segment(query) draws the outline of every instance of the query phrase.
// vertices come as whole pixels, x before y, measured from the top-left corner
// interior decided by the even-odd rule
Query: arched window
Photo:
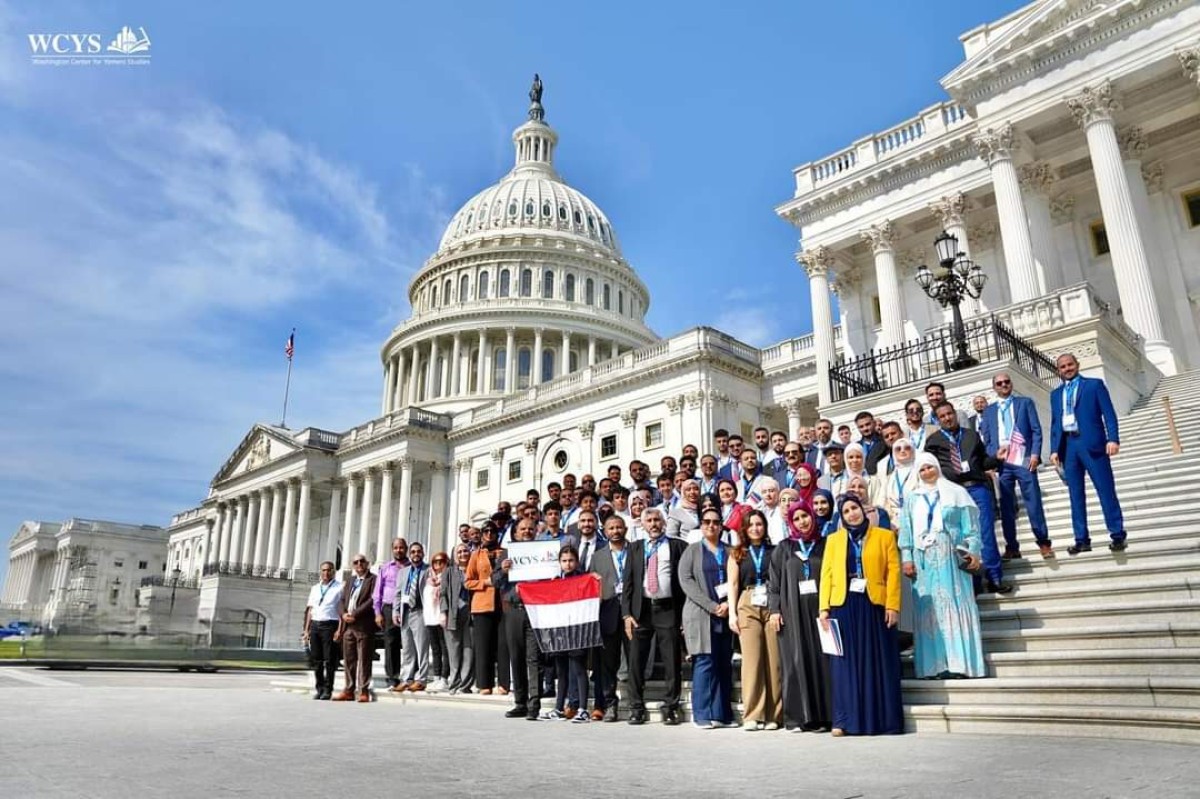
[[[480,300],[484,300],[488,299],[489,287],[489,272],[483,271],[479,274],[478,281],[478,297]]]
[[[591,306],[595,304],[595,292],[593,278],[587,278],[585,282],[585,289],[584,300],[585,304]]]
[[[564,285],[564,297],[567,302],[575,302],[575,275],[568,273],[565,278]]]
[[[602,306],[604,310],[611,310],[611,286],[607,283],[603,285],[602,292]]]
[[[618,311],[621,315],[625,315],[625,306],[624,295],[623,290],[618,290]]]
[[[465,274],[460,277],[458,295],[460,303],[469,300],[469,277]]]
[[[504,347],[498,347],[495,351],[493,357],[493,373],[492,380],[493,390],[500,392],[505,391],[506,361],[506,351]]]
[[[503,269],[500,273],[498,294],[497,297],[506,298],[509,296],[510,282],[510,274],[508,269]]]
[[[444,303],[449,304],[452,300],[452,282],[451,278],[446,278],[443,289],[443,299]]]
[[[568,372],[573,373],[578,370],[578,353],[574,350],[569,351],[569,360],[568,358],[569,367]]]
[[[543,201],[542,210],[542,216],[545,218],[550,218],[552,215],[552,207],[548,201]]]
[[[534,216],[534,211],[535,211],[533,202],[530,200],[526,202],[525,209],[525,216],[531,218]]]
[[[518,349],[517,378],[517,389],[524,389],[530,387],[531,377],[531,364],[532,360],[530,348],[525,347]]]
[[[438,305],[438,285],[431,286],[430,301],[430,306],[435,309]]]
[[[554,292],[554,274],[552,270],[546,270],[543,275],[542,293],[542,297],[546,299],[552,299]]]
[[[547,381],[556,377],[555,368],[555,352],[548,348],[543,350],[542,359],[542,377],[543,381]]]
[[[532,270],[527,268],[521,271],[520,284],[520,296],[524,297],[528,297],[532,296]]]

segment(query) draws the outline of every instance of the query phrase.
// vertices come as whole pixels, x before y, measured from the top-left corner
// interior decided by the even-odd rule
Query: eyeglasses
[[[793,450],[788,451],[784,451],[784,455],[788,457],[799,457],[801,452]]]
[[[704,519],[699,522],[703,525],[720,525],[722,520],[718,519]]]
[[[1011,380],[994,380],[994,386],[1004,386],[1011,385]]]
[[[365,565],[369,562],[368,561],[364,559],[356,559],[352,561],[353,565]]]

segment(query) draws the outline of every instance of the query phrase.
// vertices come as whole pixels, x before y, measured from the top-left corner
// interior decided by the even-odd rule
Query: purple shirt
[[[384,604],[391,604],[391,599],[395,594],[397,573],[408,564],[407,558],[402,562],[397,562],[394,558],[379,568],[377,581],[373,598],[374,611],[377,616],[382,614]]]

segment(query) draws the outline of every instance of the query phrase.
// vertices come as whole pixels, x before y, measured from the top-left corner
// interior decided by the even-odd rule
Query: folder
[[[837,620],[832,618],[828,619],[828,631],[822,626],[818,617],[817,624],[821,647],[824,654],[840,657],[844,655],[842,638],[839,625]]]

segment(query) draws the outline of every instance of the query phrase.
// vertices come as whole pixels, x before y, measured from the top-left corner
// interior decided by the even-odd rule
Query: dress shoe
[[[984,590],[984,593],[993,593],[1003,595],[1010,594],[1014,588],[1009,584],[1000,583],[987,580]]]
[[[843,729],[834,727],[831,731],[831,737],[845,737],[845,732]]]
[[[352,701],[356,698],[353,693],[348,691],[343,691],[332,697],[332,701],[336,701],[340,702],[345,701]]]
[[[594,721],[602,721],[605,716],[605,712],[597,708],[591,712],[591,719]]]
[[[643,725],[647,723],[647,713],[643,710],[635,710],[631,712],[628,721],[628,725]]]
[[[402,693],[408,690],[407,684],[400,683],[395,685],[388,689],[389,692],[394,693]]]
[[[1002,561],[1009,561],[1023,559],[1019,549],[1006,549],[1002,557]]]
[[[1092,549],[1090,542],[1085,543],[1075,543],[1068,548],[1068,554],[1072,556],[1085,552],[1090,552]]]
[[[578,711],[574,708],[568,706],[562,713],[562,718],[568,720],[572,720],[576,715]]]
[[[322,691],[318,691],[313,694],[312,699],[315,700],[321,700],[325,697]]]
[[[1127,550],[1127,544],[1124,538],[1120,540],[1112,541],[1108,546],[1109,550],[1113,552],[1121,552]]]
[[[414,682],[409,684],[407,689],[411,692],[415,693],[425,691],[426,688],[425,684],[419,681]]]
[[[370,696],[367,692],[363,692],[358,696],[357,701],[360,703],[369,703],[371,700]]]
[[[505,712],[505,718],[514,719],[527,717],[527,712],[525,708],[520,708],[514,707]]]
[[[664,725],[669,726],[675,726],[680,724],[681,720],[678,707],[671,707],[666,710],[663,722]]]
[[[1045,559],[1054,558],[1054,552],[1051,543],[1039,543],[1038,545],[1041,556]]]
[[[614,705],[608,707],[603,713],[603,722],[614,722],[618,721],[618,712],[616,706]]]

